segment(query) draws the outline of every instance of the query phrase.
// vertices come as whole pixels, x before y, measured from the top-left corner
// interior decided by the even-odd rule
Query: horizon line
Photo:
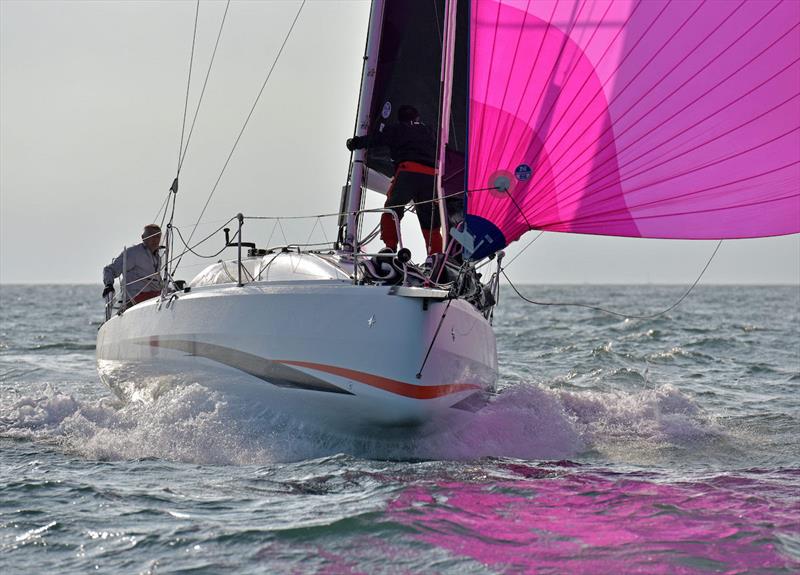
[[[617,283],[613,282],[530,282],[513,282],[517,286],[599,286],[622,287],[633,285],[640,286],[652,286],[656,287],[665,286],[675,287],[686,286],[687,282],[642,282],[630,281]],[[705,286],[709,287],[720,286],[774,287],[800,287],[800,279],[797,283],[775,282],[720,282],[698,283],[696,287]],[[52,282],[48,281],[16,282],[6,282],[0,281],[0,287],[22,286],[84,286],[103,287],[102,282]],[[505,281],[501,285],[511,286],[510,282]]]

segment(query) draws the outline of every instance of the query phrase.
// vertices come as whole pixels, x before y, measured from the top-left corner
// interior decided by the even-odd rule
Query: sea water
[[[499,394],[494,402],[456,428],[414,441],[338,437],[283,419],[253,418],[246,408],[198,385],[160,392],[152,401],[123,405],[99,382],[94,365],[94,342],[103,311],[99,286],[0,286],[0,573],[777,573],[800,573],[800,290],[796,287],[698,287],[679,308],[653,320],[629,320],[578,307],[541,307],[522,302],[506,287],[494,319],[500,364]],[[531,300],[591,303],[638,316],[665,308],[682,294],[682,288],[650,286],[527,287],[521,289]]]

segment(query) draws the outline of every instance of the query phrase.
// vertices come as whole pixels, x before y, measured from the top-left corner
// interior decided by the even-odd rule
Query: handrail
[[[237,214],[238,226],[238,236],[237,249],[238,253],[237,258],[238,282],[238,287],[243,287],[241,270],[242,272],[242,229],[244,221],[244,216],[240,213]]]
[[[353,221],[358,222],[360,216],[366,213],[390,213],[393,219],[395,225],[399,248],[403,250],[402,236],[401,232],[400,219],[397,213],[393,209],[385,208],[362,209],[357,211],[354,215]],[[357,284],[359,280],[358,267],[358,261],[359,257],[373,257],[380,254],[362,254],[360,251],[360,241],[355,237],[352,254],[353,258],[353,283]],[[384,252],[380,255],[396,257],[399,250],[392,254]]]
[[[240,212],[233,219],[237,219],[238,225],[237,236],[234,243],[230,241],[227,228],[223,229],[226,233],[225,247],[237,247],[237,267],[238,271],[236,279],[238,287],[243,287],[245,283],[242,276],[242,247],[255,247],[254,243],[243,242],[243,228],[245,219],[258,220],[305,219],[318,219],[324,217],[339,217],[339,213],[322,214],[307,216],[245,216]],[[398,239],[399,249],[403,248],[400,218],[394,208],[400,206],[361,209],[352,214],[356,221],[366,213],[390,213],[394,223]],[[353,252],[346,253],[353,256],[353,280],[355,284],[359,281],[358,260],[365,257],[373,257],[378,255],[396,257],[397,253],[366,254],[358,252],[362,243],[358,239]],[[315,244],[288,244],[280,247],[296,247],[300,253],[302,247],[331,245],[335,250],[336,242],[326,242]],[[169,294],[170,285],[174,286],[174,278],[167,272],[162,293],[162,298]],[[193,246],[185,246],[186,248],[180,255],[176,254],[172,259],[178,259],[198,245],[209,240],[212,236],[208,236]],[[266,248],[270,250],[278,248]]]
[[[359,272],[359,260],[364,258],[379,257],[388,257],[395,258],[400,256],[400,251],[404,249],[402,240],[401,221],[397,212],[389,206],[380,208],[360,209],[353,214],[356,221],[365,214],[370,213],[382,214],[390,213],[394,224],[398,240],[398,249],[394,252],[365,253],[360,251],[362,240],[357,240],[353,252],[343,252],[347,259],[352,257],[353,271],[352,275],[353,283],[357,285],[361,278]],[[122,314],[131,304],[128,287],[127,260],[127,246],[123,250],[123,266],[122,274],[119,280],[120,286],[120,298],[107,297],[105,311],[106,321],[110,319],[116,310],[118,314]],[[248,216],[238,213],[235,217],[238,223],[237,237],[235,243],[230,241],[226,228],[226,247],[237,247],[237,277],[228,276],[237,283],[237,287],[243,287],[245,283],[242,274],[243,267],[242,246],[256,246],[251,243],[243,242],[243,228],[245,219],[283,219],[279,217],[264,217]],[[162,290],[160,296],[161,301],[180,289],[169,270],[165,264],[163,279],[161,275],[162,270],[158,270],[154,275],[163,281]],[[298,253],[302,253],[301,244],[288,244],[283,249],[290,247],[297,247]],[[255,281],[255,277],[245,270],[251,281]],[[307,216],[314,219],[324,216]],[[151,276],[135,280],[141,281]],[[326,214],[332,217],[339,214]],[[200,243],[207,241],[209,237],[204,239]],[[326,244],[307,244],[311,245],[328,245]],[[334,246],[336,242],[328,242]],[[372,231],[367,237],[372,236]]]
[[[127,303],[128,299],[127,294],[128,296],[127,287],[128,289],[127,276],[127,247],[123,245],[122,257],[123,255],[122,268],[122,278],[120,288],[123,305]]]

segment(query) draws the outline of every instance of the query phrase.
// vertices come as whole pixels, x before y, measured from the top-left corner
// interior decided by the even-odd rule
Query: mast
[[[446,162],[446,148],[449,138],[453,81],[457,4],[458,0],[445,0],[445,9],[442,60],[440,81],[441,85],[441,95],[438,134],[438,143],[436,173],[436,190],[441,224],[442,244],[446,250],[449,232],[447,208],[445,202],[445,193],[442,183],[444,170]]]
[[[370,115],[373,90],[376,75],[383,20],[384,0],[372,0],[366,48],[364,58],[365,64],[363,68],[361,83],[361,94],[359,102],[356,136],[367,136],[370,126]],[[354,152],[348,193],[345,244],[350,246],[355,252],[358,233],[358,219],[356,214],[362,207],[363,184],[366,171],[366,161],[367,149],[362,149]]]

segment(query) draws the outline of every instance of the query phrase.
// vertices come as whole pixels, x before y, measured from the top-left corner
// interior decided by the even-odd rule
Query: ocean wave
[[[736,338],[732,335],[727,337],[723,336],[716,336],[700,337],[684,344],[688,347],[703,349],[719,350],[720,349],[727,349],[736,344],[737,342]]]
[[[694,350],[687,350],[680,346],[674,346],[670,350],[651,353],[646,356],[647,361],[655,363],[669,363],[678,360],[688,360],[705,363],[716,360],[713,356]]]
[[[670,385],[633,393],[553,389],[531,383],[508,386],[478,413],[457,412],[447,424],[421,437],[357,437],[338,435],[279,414],[252,413],[248,406],[237,404],[197,384],[168,390],[152,400],[122,404],[111,396],[93,400],[79,399],[48,385],[38,393],[3,398],[0,414],[0,436],[58,443],[65,449],[91,459],[136,460],[152,458],[176,461],[213,464],[263,464],[307,459],[344,452],[369,459],[426,460],[472,460],[484,457],[511,457],[523,459],[572,459],[589,450],[606,450],[611,445],[641,443],[644,450],[654,442],[671,446],[686,446],[720,432],[693,401]]]
[[[273,461],[263,445],[253,445],[237,427],[242,423],[234,413],[228,413],[228,404],[217,395],[198,385],[169,390],[152,403],[140,402],[122,404],[114,398],[106,397],[96,400],[78,399],[49,385],[38,394],[20,397],[13,401],[4,396],[0,413],[0,436],[58,443],[66,449],[91,459],[140,459],[155,458],[179,461],[218,464],[245,464]]]
[[[667,483],[597,470],[590,473],[583,470],[576,473],[564,472],[545,481],[509,480],[487,484],[440,482],[412,485],[400,492],[388,505],[388,514],[420,540],[451,551],[459,558],[472,557],[484,566],[497,567],[504,572],[635,573],[705,573],[796,572],[798,565],[798,544],[794,490],[788,485],[771,486],[765,481],[746,476],[713,478],[706,482]],[[437,503],[444,498],[447,506]]]
[[[47,351],[54,350],[77,351],[94,351],[96,347],[95,342],[88,343],[66,342],[56,342],[52,343],[36,344],[31,346],[21,347],[18,349],[25,351]]]
[[[652,389],[645,389],[634,393],[586,391],[562,391],[559,396],[566,412],[572,417],[584,440],[595,448],[606,447],[614,443],[628,445],[632,442],[641,442],[643,447],[658,443],[669,446],[685,446],[699,440],[717,436],[722,432],[702,411],[694,401],[669,384]]]

